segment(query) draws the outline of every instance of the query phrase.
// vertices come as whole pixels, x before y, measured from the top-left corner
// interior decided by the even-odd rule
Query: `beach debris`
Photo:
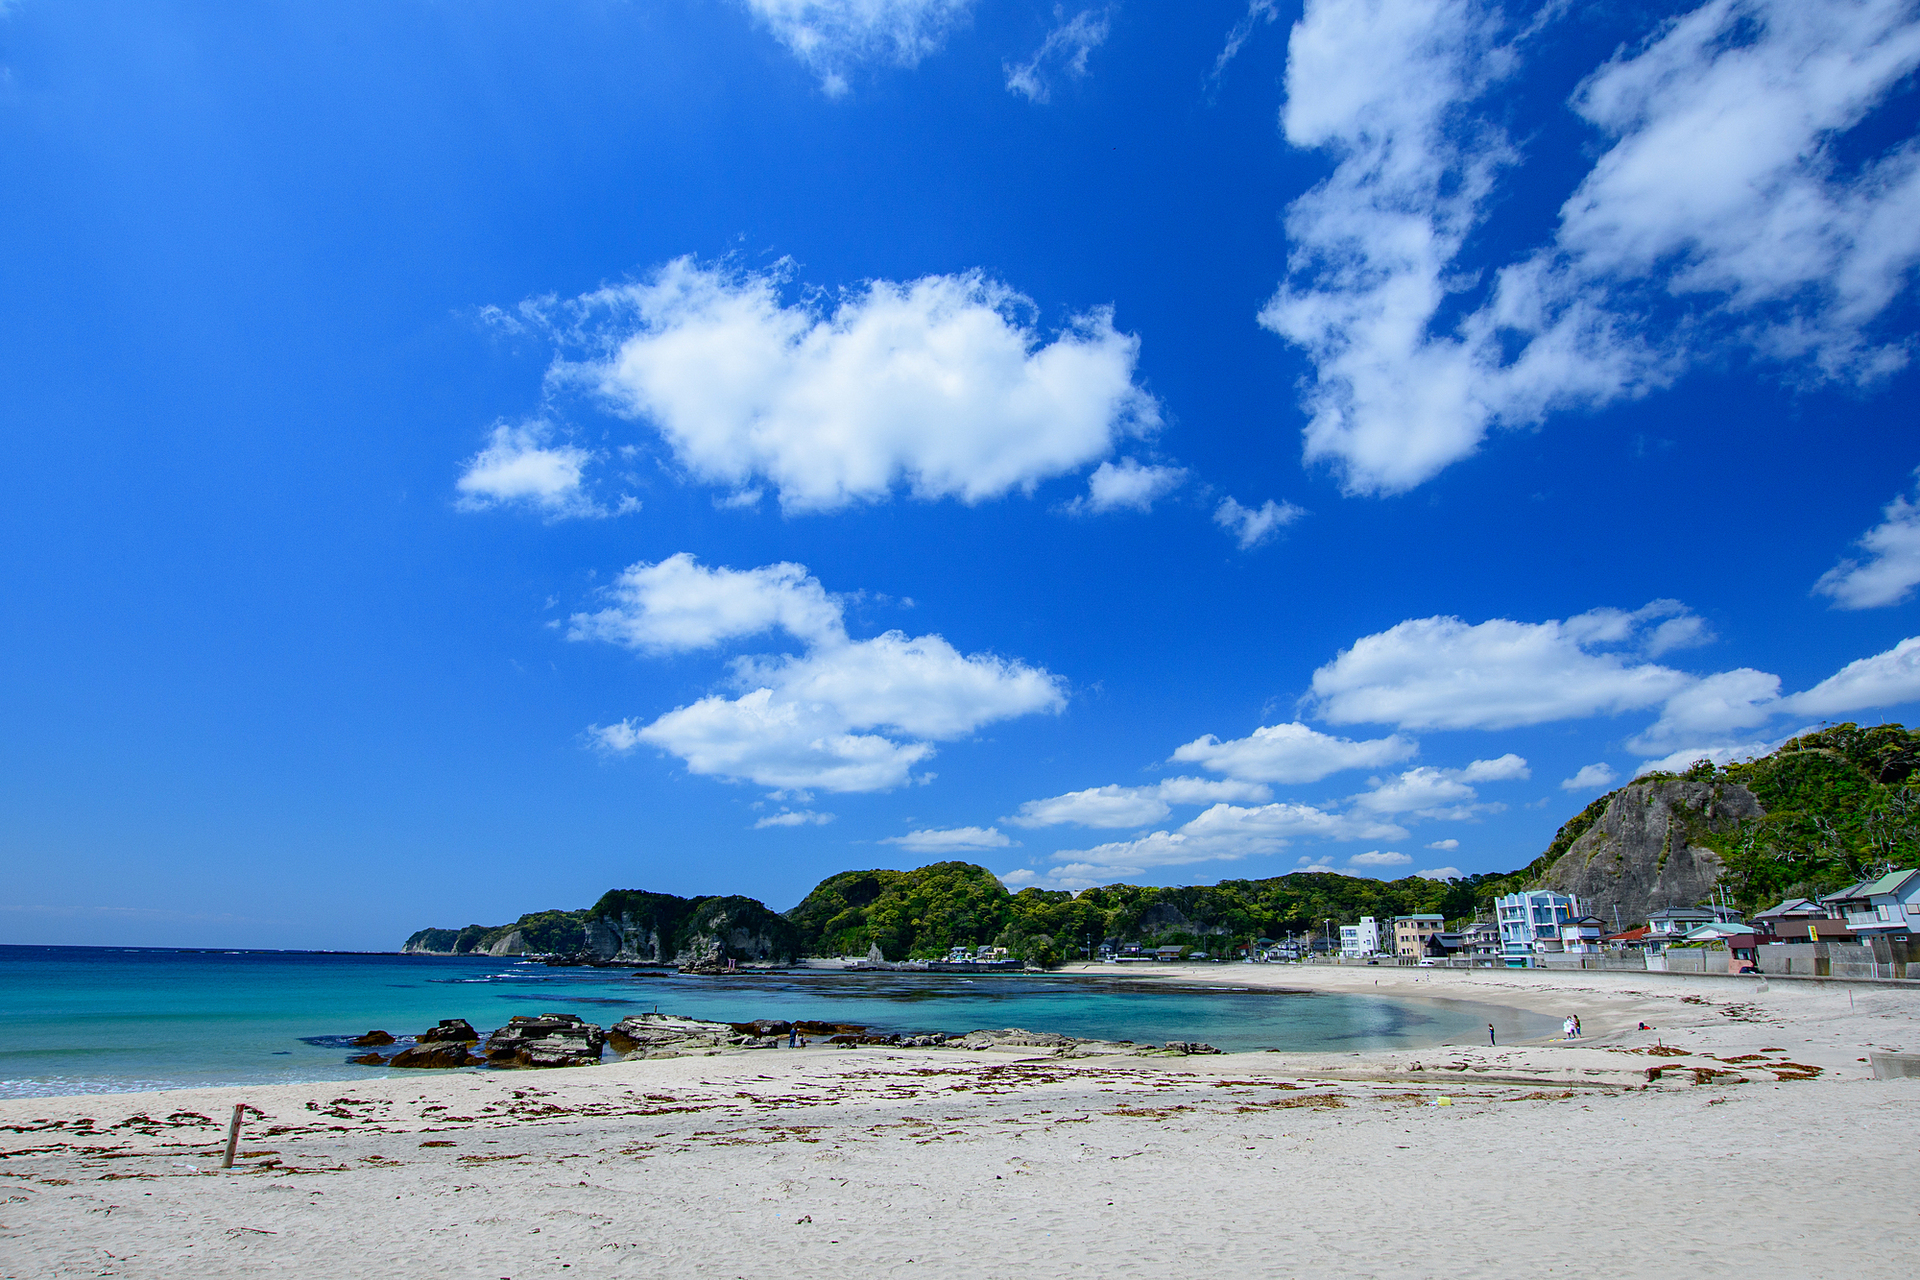
[[[536,1016],[516,1016],[489,1037],[484,1050],[485,1059],[489,1065],[532,1068],[572,1067],[599,1064],[607,1037],[603,1029],[572,1014],[552,1013]]]
[[[261,1114],[257,1109],[243,1103],[234,1105],[222,1162],[221,1169],[230,1169],[234,1163],[239,1136],[245,1114],[250,1111]]]
[[[349,1044],[362,1047],[373,1046],[385,1046],[395,1043],[396,1037],[386,1031],[375,1029],[350,1040]]]
[[[445,1042],[477,1042],[480,1038],[470,1023],[463,1019],[442,1019],[436,1026],[415,1037],[417,1044]]]

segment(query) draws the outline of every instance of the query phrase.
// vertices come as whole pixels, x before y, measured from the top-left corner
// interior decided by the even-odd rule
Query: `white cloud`
[[[1920,636],[1903,640],[1889,651],[1851,663],[1813,688],[1782,700],[1780,709],[1798,714],[1825,717],[1842,715],[1861,710],[1882,708],[1920,700]]]
[[[1476,804],[1478,796],[1473,783],[1523,780],[1531,776],[1525,759],[1510,753],[1492,760],[1478,760],[1461,769],[1445,769],[1428,766],[1415,767],[1389,779],[1373,779],[1371,789],[1350,798],[1355,809],[1382,815],[1412,813],[1425,818],[1458,820],[1497,810],[1504,806]]]
[[[1142,826],[1157,821],[1170,813],[1170,807],[1153,789],[1106,785],[1023,803],[1016,815],[1005,820],[1014,825],[1031,828],[1068,824],[1099,828],[1125,828]]]
[[[823,89],[832,97],[846,93],[845,69],[857,63],[880,62],[911,68],[940,48],[948,32],[968,18],[972,0],[743,0],[748,8],[801,62],[821,77]]]
[[[1837,160],[1849,132],[1920,64],[1920,27],[1907,0],[1713,0],[1660,30],[1643,48],[1605,64],[1582,87],[1572,105],[1586,119],[1617,140],[1563,207],[1559,246],[1579,277],[1611,284],[1653,279],[1664,269],[1668,293],[1714,295],[1743,336],[1765,354],[1793,361],[1811,357],[1834,376],[1866,377],[1905,361],[1904,353],[1867,346],[1864,327],[1898,295],[1920,251],[1920,158],[1909,141],[1854,168]]]
[[[1033,882],[1038,878],[1037,873],[1030,869],[1020,868],[1006,873],[996,873],[997,878],[1005,885],[1012,889],[1017,890]]]
[[[1606,789],[1618,780],[1618,773],[1606,762],[1598,762],[1584,766],[1573,775],[1559,783],[1561,789],[1571,792]]]
[[[1316,369],[1307,398],[1306,458],[1336,462],[1353,492],[1390,492],[1412,487],[1473,448],[1493,411],[1482,390],[1484,357],[1458,338],[1429,336],[1428,326],[1452,289],[1453,263],[1492,189],[1498,169],[1516,158],[1499,129],[1466,119],[1466,107],[1502,75],[1511,58],[1497,44],[1498,18],[1463,0],[1310,0],[1290,39],[1283,132],[1294,147],[1327,149],[1340,158],[1334,173],[1288,208],[1289,276],[1260,314],[1261,324],[1306,350]]]
[[[1920,29],[1906,0],[1711,0],[1597,69],[1572,104],[1610,143],[1564,207],[1554,241],[1496,273],[1490,295],[1447,332],[1433,325],[1451,296],[1476,285],[1457,259],[1517,154],[1480,99],[1518,63],[1518,41],[1503,43],[1499,10],[1473,0],[1310,0],[1291,38],[1284,132],[1295,147],[1327,149],[1339,159],[1334,174],[1289,207],[1289,274],[1261,314],[1261,323],[1305,350],[1316,369],[1306,397],[1305,457],[1334,464],[1351,493],[1403,492],[1476,450],[1490,427],[1535,425],[1553,411],[1640,396],[1667,383],[1692,361],[1745,351],[1784,362],[1792,374],[1870,381],[1905,362],[1905,347],[1876,344],[1869,328],[1901,294],[1920,252],[1920,149],[1907,140],[1852,167],[1835,158],[1855,142],[1851,132],[1920,62]]]
[[[1084,10],[1051,31],[1033,57],[1023,64],[1004,63],[1007,89],[1037,103],[1046,103],[1051,95],[1047,78],[1049,70],[1057,70],[1077,79],[1086,77],[1088,59],[1092,50],[1104,42],[1109,32],[1109,22],[1105,10]],[[1063,10],[1056,8],[1056,17],[1063,16]]]
[[[1707,622],[1696,615],[1682,613],[1658,624],[1646,635],[1641,650],[1649,657],[1657,657],[1675,650],[1698,647],[1712,643],[1717,638]]]
[[[904,836],[884,838],[880,843],[896,845],[911,852],[935,854],[1006,848],[1016,843],[993,827],[984,828],[969,826],[950,829],[931,829],[914,831]]]
[[[1447,852],[1455,851],[1461,846],[1458,839],[1449,838],[1429,843],[1425,848],[1433,850]]]
[[[1123,509],[1147,511],[1155,501],[1183,483],[1187,474],[1184,468],[1142,464],[1132,458],[1122,458],[1118,465],[1104,461],[1089,477],[1089,493],[1069,504],[1069,510],[1097,514]]]
[[[1221,742],[1211,733],[1175,749],[1172,760],[1192,764],[1239,779],[1276,783],[1310,783],[1346,769],[1376,768],[1412,757],[1418,749],[1414,740],[1399,736],[1359,741],[1323,734],[1303,724],[1296,722],[1258,728],[1246,738]]]
[[[739,696],[709,695],[643,725],[633,720],[589,729],[593,741],[611,751],[627,751],[645,743],[679,756],[692,773],[747,780],[772,788],[858,792],[891,789],[909,781],[911,770],[934,754],[933,742],[962,738],[989,723],[1030,714],[1056,712],[1065,704],[1061,680],[1048,672],[990,654],[962,655],[940,636],[909,637],[897,631],[854,642],[840,629],[838,608],[800,565],[784,564],[746,572],[699,567],[690,557],[676,556],[657,565],[637,565],[614,587],[616,606],[602,614],[575,618],[576,634],[646,649],[694,648],[779,625],[809,645],[802,655],[749,656],[733,660],[730,680]]]
[[[1148,868],[1208,861],[1231,860],[1279,852],[1297,838],[1337,840],[1400,839],[1407,834],[1404,828],[1372,817],[1340,814],[1309,805],[1281,802],[1252,808],[1218,803],[1174,831],[1156,831],[1135,839],[1054,854],[1064,865],[1052,873],[1054,878],[1099,883],[1136,875]]]
[[[1265,541],[1306,514],[1305,509],[1290,502],[1277,503],[1269,498],[1258,509],[1245,507],[1230,496],[1223,499],[1214,512],[1214,522],[1234,536],[1241,550],[1247,550]]]
[[[1687,748],[1672,753],[1662,758],[1642,762],[1635,771],[1636,778],[1655,771],[1681,774],[1700,759],[1708,759],[1719,765],[1753,759],[1768,753],[1778,744],[1762,742]]]
[[[1313,674],[1312,691],[1321,715],[1335,723],[1392,723],[1404,728],[1501,729],[1648,707],[1665,700],[1694,682],[1691,676],[1660,665],[1632,660],[1633,645],[1651,619],[1684,612],[1675,602],[1658,601],[1635,613],[1606,609],[1537,624],[1498,619],[1471,626],[1455,616],[1414,619],[1361,639]]]
[[[1016,815],[1005,820],[1015,825],[1030,828],[1067,824],[1098,828],[1139,827],[1166,817],[1172,804],[1199,804],[1238,800],[1264,801],[1271,798],[1267,787],[1254,783],[1181,777],[1168,779],[1154,786],[1132,787],[1109,785],[1023,803]]]
[[[1525,759],[1513,753],[1507,753],[1497,758],[1475,760],[1457,772],[1462,781],[1470,783],[1482,783],[1500,781],[1523,781],[1530,778],[1530,770]]]
[[[1404,866],[1412,863],[1412,858],[1408,855],[1398,852],[1384,852],[1376,850],[1354,855],[1347,860],[1351,867],[1366,868]]]
[[[583,472],[591,457],[586,449],[554,443],[552,427],[536,422],[515,426],[501,423],[492,430],[486,446],[466,463],[456,483],[462,507],[473,510],[520,502],[554,517],[604,515],[587,495],[582,486]]]
[[[692,478],[738,491],[765,483],[788,511],[828,511],[887,499],[901,486],[920,498],[983,502],[1093,464],[1127,436],[1150,434],[1160,423],[1158,404],[1133,382],[1139,340],[1115,330],[1110,309],[1087,310],[1050,341],[1033,326],[1034,303],[981,273],[933,276],[906,283],[876,281],[843,292],[831,307],[814,300],[782,304],[776,276],[705,268],[681,257],[644,280],[579,298],[563,335],[590,348],[586,359],[554,365],[555,385],[584,381],[621,412],[650,421]]]
[[[1659,720],[1627,743],[1630,750],[1645,755],[1671,750],[1676,743],[1695,742],[1762,725],[1779,711],[1780,678],[1748,667],[1710,675],[1678,691],[1667,700]]]
[[[785,562],[748,570],[702,567],[690,553],[681,552],[658,563],[639,562],[627,568],[605,592],[613,604],[599,612],[574,614],[568,638],[605,641],[652,652],[695,650],[777,628],[807,643],[845,640],[842,608],[801,565]]]
[[[1814,592],[1831,597],[1837,609],[1867,609],[1904,603],[1920,580],[1920,505],[1899,494],[1883,509],[1883,522],[1866,532],[1856,544],[1867,554],[1864,562],[1847,558],[1823,575],[1815,585]]]
[[[1173,804],[1208,804],[1224,801],[1242,801],[1265,802],[1272,798],[1269,788],[1257,781],[1237,780],[1215,780],[1181,776],[1162,780],[1154,789],[1161,798]]]
[[[1448,880],[1462,878],[1463,874],[1459,868],[1450,866],[1415,872],[1417,877],[1435,880]]]
[[[755,829],[779,827],[794,827],[806,825],[824,825],[835,820],[836,815],[808,810],[788,810],[760,818],[753,824]]]

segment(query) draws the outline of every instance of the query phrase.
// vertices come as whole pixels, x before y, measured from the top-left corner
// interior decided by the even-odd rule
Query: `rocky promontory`
[[[799,951],[799,935],[792,923],[757,900],[737,894],[686,898],[640,890],[613,890],[585,911],[548,911],[531,913],[510,925],[418,930],[405,941],[402,954],[515,956],[532,954],[562,957],[580,963],[724,966],[728,961],[765,964],[793,962]]]
[[[1706,899],[1724,869],[1721,854],[1699,841],[1702,836],[1722,833],[1765,812],[1759,798],[1745,786],[1728,781],[1668,777],[1632,783],[1615,791],[1546,871],[1543,887],[1578,896],[1582,909],[1608,924],[1639,925],[1655,910],[1691,906]]]

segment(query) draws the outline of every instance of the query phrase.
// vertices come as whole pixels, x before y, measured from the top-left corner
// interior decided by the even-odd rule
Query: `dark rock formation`
[[[440,1021],[437,1025],[416,1037],[417,1044],[423,1044],[442,1042],[475,1042],[480,1038],[470,1023],[463,1019],[446,1019]]]
[[[1707,897],[1724,866],[1718,853],[1695,842],[1704,834],[1723,832],[1743,820],[1761,816],[1765,810],[1750,789],[1734,783],[1669,777],[1630,784],[1613,793],[1602,813],[1545,872],[1544,887],[1578,896],[1582,910],[1614,925],[1632,927],[1645,922],[1652,911],[1696,905]]]
[[[750,1022],[729,1024],[736,1034],[763,1036],[787,1035],[792,1028],[791,1022],[761,1019]]]
[[[489,1037],[485,1049],[485,1059],[490,1065],[529,1067],[567,1067],[599,1064],[607,1037],[603,1029],[572,1014],[547,1014],[536,1017],[516,1016]]]
[[[402,1050],[387,1061],[386,1066],[402,1068],[453,1068],[484,1065],[485,1060],[470,1053],[468,1042],[443,1041],[417,1044]]]
[[[352,1058],[348,1060],[356,1065],[375,1066],[383,1065],[387,1062],[379,1053],[369,1052]]]
[[[371,1030],[363,1035],[353,1039],[349,1042],[355,1046],[383,1046],[393,1044],[396,1038],[383,1030]]]
[[[1222,1051],[1210,1045],[1199,1042],[1190,1042],[1169,1040],[1164,1047],[1168,1050],[1182,1054],[1195,1055],[1221,1054]]]

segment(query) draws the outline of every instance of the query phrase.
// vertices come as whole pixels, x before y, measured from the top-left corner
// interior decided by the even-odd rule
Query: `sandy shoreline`
[[[1235,1266],[1260,1275],[1510,1275],[1520,1271],[1714,1274],[1844,1255],[1866,1274],[1900,1270],[1912,1235],[1912,1207],[1864,1212],[1860,1193],[1894,1180],[1912,1159],[1920,1081],[1872,1081],[1864,1060],[1870,1049],[1916,1049],[1920,992],[1601,974],[1243,966],[1140,968],[1127,978],[1467,1000],[1583,1020],[1585,1040],[1357,1054],[1257,1054],[1156,1058],[861,1048],[764,1051],[540,1072],[396,1075],[376,1082],[0,1100],[0,1276],[228,1276],[279,1266],[303,1276],[377,1276],[422,1269],[457,1277],[818,1275],[1164,1273]],[[254,1106],[234,1172],[216,1172],[225,1116],[237,1102]]]

